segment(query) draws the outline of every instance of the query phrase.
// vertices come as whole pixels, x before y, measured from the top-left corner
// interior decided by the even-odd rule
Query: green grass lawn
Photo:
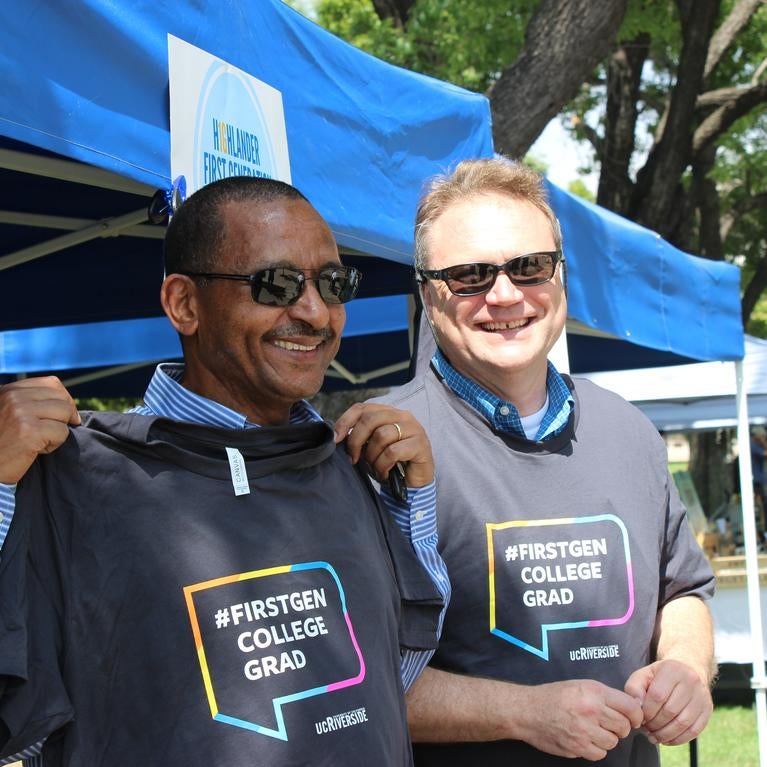
[[[759,767],[755,709],[744,706],[720,705],[715,708],[713,715],[707,727],[698,739],[698,767]],[[661,767],[689,767],[689,749],[687,745],[675,747],[661,747]]]

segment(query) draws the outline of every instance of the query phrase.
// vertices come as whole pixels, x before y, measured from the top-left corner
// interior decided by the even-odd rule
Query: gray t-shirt
[[[440,551],[448,567],[453,590],[440,645],[431,665],[454,672],[533,685],[581,677],[595,679],[621,690],[631,672],[651,661],[651,641],[658,608],[678,596],[694,595],[707,599],[713,592],[713,573],[691,533],[685,511],[669,473],[664,443],[650,422],[638,410],[615,395],[583,380],[574,383],[575,408],[565,431],[541,443],[497,432],[430,369],[424,376],[382,399],[412,413],[423,423],[432,442],[436,465]],[[416,765],[573,765],[587,762],[552,757],[515,740],[490,743],[415,746]],[[603,765],[651,767],[658,764],[657,749],[636,732],[609,754]]]

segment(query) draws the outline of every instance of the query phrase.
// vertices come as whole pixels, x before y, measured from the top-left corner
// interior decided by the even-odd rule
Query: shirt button
[[[500,414],[504,416],[508,416],[510,411],[509,407],[505,405],[504,405],[499,408],[499,410]]]
[[[415,519],[419,521],[423,519],[426,513],[422,510],[420,510],[415,513]]]

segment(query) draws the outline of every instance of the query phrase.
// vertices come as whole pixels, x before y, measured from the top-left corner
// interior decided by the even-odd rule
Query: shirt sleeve
[[[659,608],[676,597],[693,596],[706,600],[714,594],[715,578],[709,561],[694,537],[688,521],[687,511],[681,500],[673,478],[667,473],[667,513],[664,547],[661,560],[660,579]]]
[[[43,767],[42,749],[45,741],[41,741],[33,746],[12,756],[7,757],[0,759],[0,766],[12,764],[21,760],[23,767]]]
[[[445,613],[450,599],[451,589],[445,564],[437,550],[438,537],[436,519],[436,486],[434,482],[421,488],[408,488],[408,502],[401,502],[393,497],[384,484],[380,490],[381,500],[399,528],[409,540],[418,559],[430,577],[443,599],[444,606],[439,617],[438,632],[441,633]],[[408,689],[424,669],[433,655],[433,651],[422,651],[404,650],[402,657],[401,671],[404,690]]]
[[[8,533],[15,509],[15,496],[16,484],[6,484],[0,483],[0,556],[2,556],[2,548]]]
[[[15,509],[15,496],[16,484],[0,484],[0,556],[2,556],[2,548],[8,533]],[[42,752],[43,741],[15,755],[0,759],[0,767],[23,760],[25,767],[42,767],[41,757],[37,756]]]

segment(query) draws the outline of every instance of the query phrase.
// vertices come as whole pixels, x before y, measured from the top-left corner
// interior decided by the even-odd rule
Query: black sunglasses
[[[253,300],[257,303],[270,306],[285,306],[295,304],[301,297],[306,281],[314,281],[321,297],[328,304],[343,304],[353,299],[357,293],[362,275],[357,268],[338,265],[321,268],[315,276],[308,276],[300,270],[290,267],[273,267],[261,270],[251,275],[204,272],[178,272],[187,276],[208,279],[221,279],[246,282],[250,283]]]
[[[454,295],[463,296],[476,295],[489,291],[493,286],[498,275],[502,272],[508,276],[512,283],[518,286],[534,286],[544,284],[553,278],[558,263],[564,259],[561,249],[527,254],[515,257],[503,264],[498,265],[490,263],[473,263],[457,265],[438,270],[418,270],[419,283],[426,279],[443,280]]]

